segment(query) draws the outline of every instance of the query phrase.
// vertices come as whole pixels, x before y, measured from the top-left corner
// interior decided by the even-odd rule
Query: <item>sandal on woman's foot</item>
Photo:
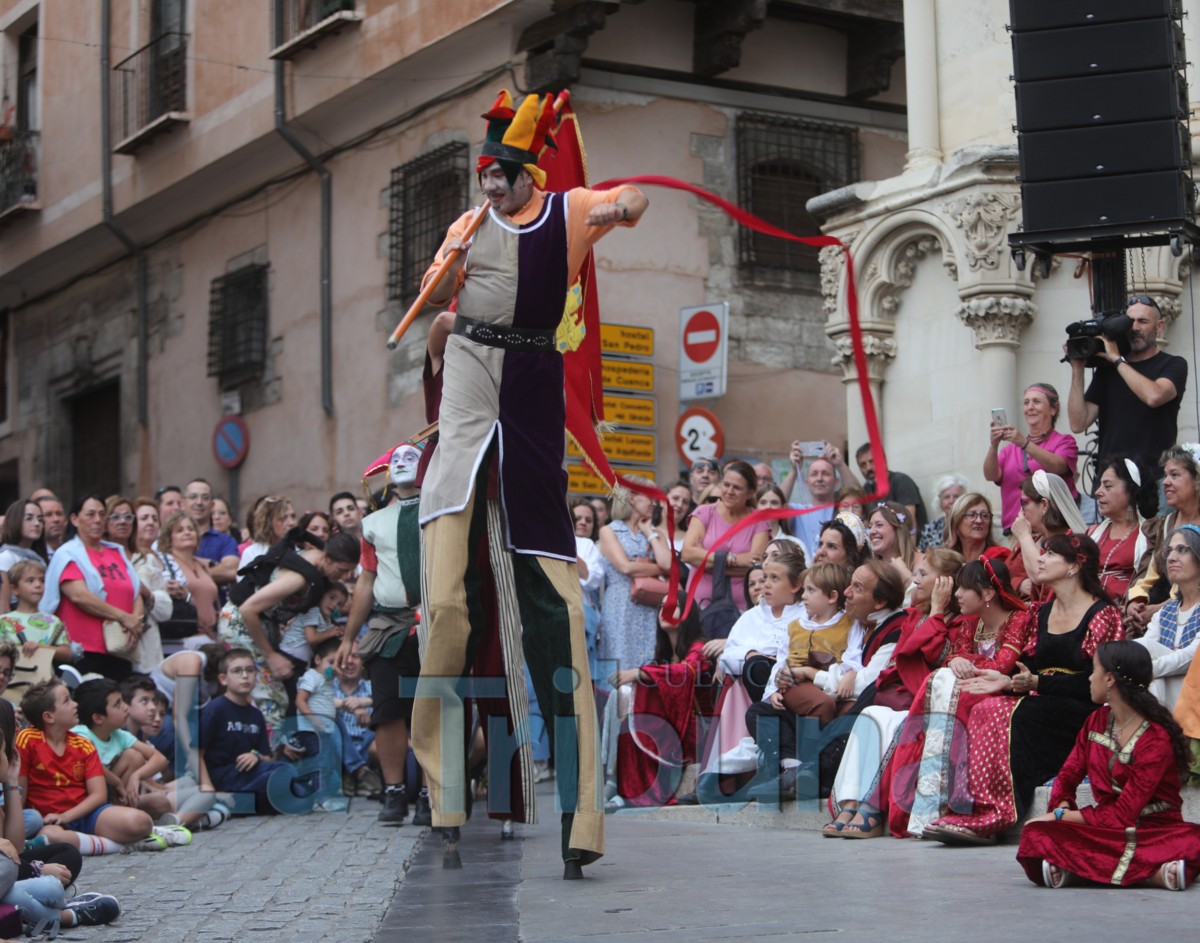
[[[869,812],[860,809],[855,813],[864,819],[862,826],[852,821],[843,828],[841,836],[846,839],[869,839],[883,836],[884,829],[883,812]]]
[[[1182,891],[1186,889],[1186,867],[1184,858],[1161,865],[1159,874],[1165,888],[1172,891]]]
[[[936,840],[948,845],[963,845],[986,846],[995,845],[997,840],[995,836],[981,836],[970,830],[960,826],[934,823],[930,828]]]
[[[843,829],[852,820],[858,809],[844,809],[839,811],[838,816],[824,827],[821,833],[824,838],[834,838],[843,837],[842,833]],[[842,816],[850,816],[844,821],[842,821]]]
[[[1046,860],[1043,860],[1042,873],[1044,884],[1047,888],[1056,889],[1071,886],[1079,882],[1076,875],[1057,866]]]

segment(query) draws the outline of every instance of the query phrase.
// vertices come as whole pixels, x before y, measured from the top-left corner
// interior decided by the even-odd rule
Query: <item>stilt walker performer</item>
[[[615,225],[633,226],[649,203],[636,188],[543,193],[544,175],[537,165],[555,115],[551,99],[529,95],[515,112],[505,90],[491,111],[477,175],[489,205],[474,234],[464,238],[477,214],[467,213],[451,226],[425,281],[451,256],[447,271],[428,299],[438,305],[458,297],[454,329],[446,347],[438,446],[429,465],[421,497],[427,639],[413,717],[413,746],[427,778],[435,823],[451,846],[465,818],[467,775],[461,752],[463,713],[458,681],[466,675],[484,630],[478,560],[488,524],[499,526],[506,552],[490,556],[501,604],[516,608],[523,631],[519,644],[505,645],[506,671],[524,657],[557,752],[557,782],[563,811],[562,844],[566,880],[583,876],[580,868],[603,855],[603,814],[595,766],[595,710],[589,675],[573,528],[566,504],[564,371],[556,337],[569,290],[592,246]],[[487,468],[494,452],[499,466],[499,520],[488,522]]]

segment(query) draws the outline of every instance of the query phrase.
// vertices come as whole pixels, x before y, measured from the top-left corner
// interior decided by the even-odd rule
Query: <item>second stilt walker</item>
[[[477,173],[488,204],[485,218],[469,241],[461,239],[474,215],[469,212],[452,225],[426,280],[452,250],[463,249],[429,299],[439,305],[457,296],[457,315],[445,353],[439,441],[425,478],[420,507],[423,543],[427,635],[413,721],[414,749],[427,777],[435,825],[443,826],[448,844],[465,821],[467,775],[460,748],[464,718],[458,683],[467,673],[484,631],[479,554],[487,552],[487,526],[502,526],[504,553],[490,556],[499,604],[515,607],[524,634],[503,647],[508,669],[522,657],[528,664],[539,703],[557,749],[557,785],[562,809],[562,848],[566,879],[582,876],[580,868],[604,854],[603,813],[596,772],[596,727],[572,524],[566,503],[564,370],[556,338],[570,288],[592,246],[615,225],[633,226],[649,203],[634,187],[543,193],[544,173],[536,166],[555,116],[551,101],[528,96],[516,112],[506,90],[487,114],[488,130]],[[499,467],[499,521],[487,521],[487,474],[493,454]]]

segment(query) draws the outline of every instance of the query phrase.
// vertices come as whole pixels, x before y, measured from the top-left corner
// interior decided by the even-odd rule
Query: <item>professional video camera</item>
[[[1103,337],[1116,341],[1120,355],[1129,355],[1131,348],[1129,336],[1134,321],[1124,312],[1100,313],[1091,319],[1075,322],[1067,326],[1066,356],[1060,362],[1071,360],[1086,360],[1088,367],[1094,368],[1109,363],[1106,359],[1097,356],[1104,350]]]

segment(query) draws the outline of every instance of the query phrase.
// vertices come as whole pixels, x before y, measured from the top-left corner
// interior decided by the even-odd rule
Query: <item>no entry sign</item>
[[[236,468],[243,463],[248,452],[250,441],[248,428],[239,416],[224,416],[218,423],[214,433],[213,446],[216,459],[222,468],[229,470]]]
[[[704,306],[684,308],[680,312],[680,384],[679,397],[681,401],[717,398],[724,395],[726,390],[727,338],[727,302]]]

